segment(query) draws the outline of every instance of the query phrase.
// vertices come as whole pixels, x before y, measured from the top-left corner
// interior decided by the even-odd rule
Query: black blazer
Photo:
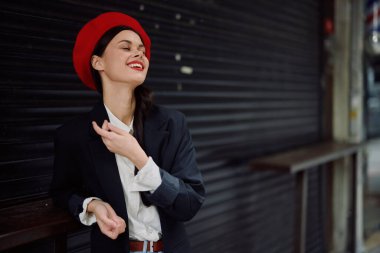
[[[142,192],[145,203],[155,205],[159,213],[163,235],[165,253],[185,253],[190,252],[190,246],[183,223],[191,219],[200,208],[204,200],[205,192],[203,181],[195,159],[195,150],[192,143],[190,134],[187,128],[184,115],[177,111],[154,105],[144,124],[144,144],[147,155],[152,157],[155,162],[160,168],[162,183],[153,194],[146,192]],[[83,210],[82,205],[85,198],[95,196],[109,203],[114,209],[116,213],[128,223],[128,216],[121,182],[118,171],[115,155],[108,150],[92,127],[91,122],[96,121],[100,126],[105,119],[109,120],[103,102],[96,104],[92,111],[65,124],[57,130],[55,138],[55,151],[54,172],[51,190],[54,202],[67,210],[79,221],[79,215]],[[128,229],[115,240],[110,239],[102,234],[98,226],[93,224],[91,234],[91,248],[93,253],[129,253],[129,243]]]

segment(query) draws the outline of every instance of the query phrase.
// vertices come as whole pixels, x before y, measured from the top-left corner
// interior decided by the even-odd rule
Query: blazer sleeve
[[[196,153],[194,148],[189,130],[188,130],[184,115],[180,113],[175,120],[174,129],[171,129],[170,134],[172,135],[165,151],[166,154],[175,154],[169,157],[174,160],[170,163],[172,168],[160,168],[162,183],[153,193],[145,192],[143,193],[149,202],[159,207],[167,215],[179,221],[189,221],[198,212],[205,198],[205,188],[201,174],[196,162]],[[168,156],[163,155],[163,159],[168,159]]]
[[[75,152],[75,144],[71,142],[69,137],[58,130],[57,129],[54,140],[54,168],[52,181],[50,191],[54,204],[69,211],[79,222],[79,215],[83,210],[83,202],[86,197],[83,193],[81,174],[74,154]]]

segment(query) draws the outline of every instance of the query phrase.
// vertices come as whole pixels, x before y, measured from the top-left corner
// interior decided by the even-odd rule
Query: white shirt
[[[151,241],[158,241],[161,237],[161,227],[159,215],[156,207],[152,205],[148,207],[144,205],[141,199],[139,191],[150,191],[153,193],[159,186],[162,182],[159,169],[150,156],[146,165],[141,169],[139,171],[136,176],[134,175],[135,167],[133,163],[127,158],[116,153],[115,155],[124,194],[128,216],[129,238],[142,241],[146,240]],[[83,204],[83,212],[78,216],[84,225],[91,225],[96,222],[96,218],[94,214],[87,213],[87,204],[96,197],[86,198]],[[133,119],[129,127],[121,121],[105,106],[111,124],[128,132],[132,131]]]

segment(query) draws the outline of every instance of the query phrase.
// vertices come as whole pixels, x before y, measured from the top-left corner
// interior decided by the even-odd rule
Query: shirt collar
[[[133,124],[134,118],[132,118],[130,125],[128,125],[123,122],[116,117],[104,103],[104,106],[108,115],[111,124],[112,124],[119,128],[128,132],[133,132]]]

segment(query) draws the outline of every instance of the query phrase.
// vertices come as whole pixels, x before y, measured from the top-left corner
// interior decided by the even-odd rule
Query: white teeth
[[[134,63],[127,65],[132,68],[141,68],[142,70],[142,65],[137,63]]]

